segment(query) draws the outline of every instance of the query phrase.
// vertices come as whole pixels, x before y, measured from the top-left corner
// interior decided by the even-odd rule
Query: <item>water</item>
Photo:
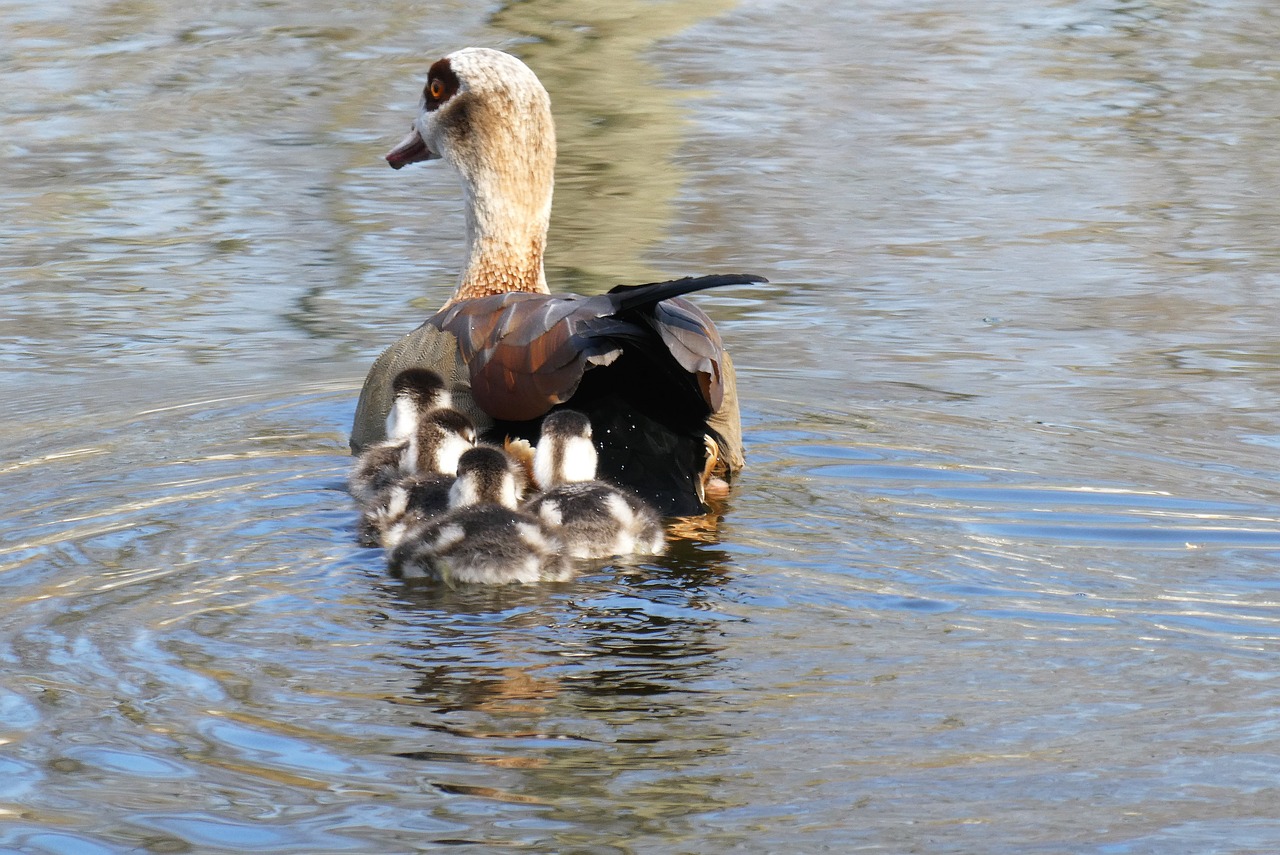
[[[571,852],[1265,853],[1280,843],[1276,650],[1280,650],[1280,421],[1279,160],[1273,143],[1280,13],[1264,2],[857,3],[832,9],[770,2],[355,5],[219,3],[215,6],[1,3],[0,351],[6,395],[0,512],[0,848],[20,853],[417,851],[445,847]],[[750,464],[717,528],[685,531],[665,558],[528,590],[425,595],[386,577],[379,552],[354,545],[345,442],[358,386],[373,355],[445,299],[461,256],[458,189],[438,165],[391,172],[379,157],[403,132],[429,60],[465,43],[512,48],[540,73],[555,103],[562,145],[548,273],[556,288],[592,292],[617,282],[743,268],[773,283],[700,296],[738,362]]]

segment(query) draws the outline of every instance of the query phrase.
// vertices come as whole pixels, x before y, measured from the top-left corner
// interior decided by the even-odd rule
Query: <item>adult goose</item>
[[[755,275],[722,275],[619,288],[598,296],[550,295],[544,274],[543,255],[551,207],[556,144],[548,94],[531,70],[512,55],[489,49],[467,47],[432,64],[411,132],[385,156],[394,169],[423,160],[442,159],[458,172],[464,193],[467,255],[458,286],[441,311],[387,349],[370,370],[360,396],[350,441],[354,452],[382,439],[393,396],[391,379],[407,368],[428,368],[440,374],[451,391],[455,407],[473,419],[483,436],[498,443],[510,436],[535,441],[542,416],[563,404],[584,413],[595,427],[599,478],[629,486],[668,516],[704,513],[706,495],[722,493],[744,463],[734,367],[710,318],[680,295],[705,288],[764,281]]]

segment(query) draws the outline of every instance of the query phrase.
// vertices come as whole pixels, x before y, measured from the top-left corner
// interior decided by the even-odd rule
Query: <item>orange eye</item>
[[[445,86],[442,80],[436,78],[431,81],[429,87],[429,94],[432,99],[440,100],[443,96],[445,91]]]

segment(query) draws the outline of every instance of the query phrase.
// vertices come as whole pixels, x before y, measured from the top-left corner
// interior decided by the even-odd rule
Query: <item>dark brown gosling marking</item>
[[[413,402],[424,409],[432,409],[438,406],[447,390],[443,381],[437,373],[428,369],[410,368],[399,373],[393,380],[392,388],[393,396],[407,395]]]

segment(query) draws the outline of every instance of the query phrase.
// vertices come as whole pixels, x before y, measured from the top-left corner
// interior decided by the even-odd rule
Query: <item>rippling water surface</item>
[[[1280,14],[1269,2],[869,2],[828,8],[764,1],[479,4],[1,4],[0,353],[6,396],[0,518],[0,848],[8,853],[409,852],[444,847],[569,852],[1265,853],[1280,847],[1280,372],[1280,151],[1275,146]],[[387,579],[379,552],[355,546],[345,438],[362,374],[377,351],[444,301],[460,263],[462,223],[456,181],[437,164],[392,173],[379,159],[408,122],[428,62],[465,43],[507,47],[529,61],[550,89],[562,139],[548,273],[556,288],[596,292],[618,281],[742,268],[767,274],[772,284],[700,296],[738,362],[750,464],[717,527],[682,530],[669,556],[544,587],[431,595]]]

